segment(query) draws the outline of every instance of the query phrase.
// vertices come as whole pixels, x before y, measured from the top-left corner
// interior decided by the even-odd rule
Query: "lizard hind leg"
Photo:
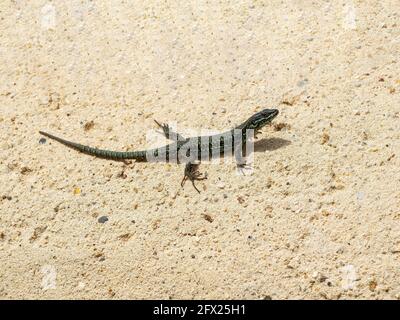
[[[186,164],[184,172],[184,176],[181,183],[181,187],[183,187],[186,181],[189,180],[191,181],[193,186],[198,193],[200,193],[194,182],[196,180],[203,180],[207,179],[207,176],[202,174],[198,170],[199,164],[195,164],[190,162]]]
[[[168,139],[177,141],[181,141],[186,140],[182,135],[174,131],[173,130],[169,125],[164,123],[162,124],[160,123],[156,120],[154,120],[156,124],[160,127],[164,136]]]

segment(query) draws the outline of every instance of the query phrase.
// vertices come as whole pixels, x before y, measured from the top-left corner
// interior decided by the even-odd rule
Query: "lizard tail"
[[[71,148],[83,153],[94,156],[106,159],[115,160],[133,159],[139,161],[146,161],[146,151],[141,151],[123,152],[99,149],[77,143],[70,141],[64,139],[42,131],[39,131],[40,134],[45,136]]]

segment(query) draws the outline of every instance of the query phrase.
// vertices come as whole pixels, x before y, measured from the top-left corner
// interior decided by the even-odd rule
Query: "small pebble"
[[[20,172],[22,173],[20,174],[26,174],[32,172],[32,171],[33,170],[28,167],[22,167]]]
[[[207,214],[203,214],[204,219],[211,223],[215,220],[214,219],[211,215]]]
[[[84,130],[87,131],[88,131],[94,127],[94,121],[88,121],[90,122],[86,122],[84,126]]]
[[[104,223],[108,221],[109,220],[107,216],[100,216],[102,217],[98,218],[98,222],[100,223]]]
[[[223,189],[225,188],[225,183],[222,181],[218,181],[216,184],[218,188]]]
[[[42,137],[39,141],[40,144],[45,144],[47,140],[45,140],[47,139]]]
[[[375,290],[377,286],[377,282],[375,280],[371,280],[369,283],[369,287],[370,291],[374,291]]]
[[[325,144],[329,141],[330,137],[325,131],[322,135],[321,140],[321,144]]]

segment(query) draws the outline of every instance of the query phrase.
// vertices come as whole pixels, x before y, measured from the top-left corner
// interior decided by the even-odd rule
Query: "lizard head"
[[[265,109],[253,115],[248,119],[241,125],[241,129],[252,130],[256,132],[269,123],[280,113],[277,109]]]

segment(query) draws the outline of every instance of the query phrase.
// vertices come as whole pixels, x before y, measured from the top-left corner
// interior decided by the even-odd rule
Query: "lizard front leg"
[[[197,180],[203,180],[207,179],[207,176],[206,175],[202,176],[204,175],[198,171],[199,164],[189,163],[191,162],[187,163],[185,167],[184,176],[181,183],[181,187],[183,187],[185,183],[188,179],[191,181],[193,186],[198,193],[201,193],[195,185],[194,181]]]
[[[186,140],[182,135],[174,131],[173,130],[169,125],[164,123],[162,124],[161,124],[156,120],[154,120],[155,122],[162,130],[163,135],[168,139],[176,141],[182,141]]]
[[[234,155],[238,172],[243,176],[247,175],[252,174],[253,170],[251,163],[248,163],[247,155],[246,152],[245,147],[246,149],[246,144],[242,144],[244,145],[239,145],[234,148]]]

